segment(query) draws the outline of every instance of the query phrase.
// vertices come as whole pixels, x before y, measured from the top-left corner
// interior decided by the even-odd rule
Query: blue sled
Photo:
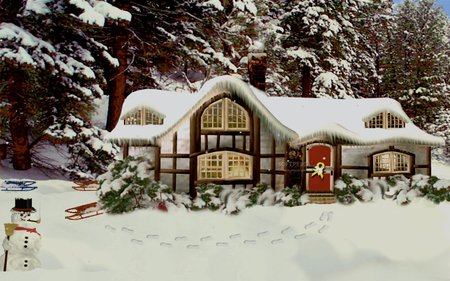
[[[13,192],[20,191],[31,191],[37,188],[38,187],[33,184],[36,184],[36,181],[28,180],[5,180],[1,185],[1,191]]]

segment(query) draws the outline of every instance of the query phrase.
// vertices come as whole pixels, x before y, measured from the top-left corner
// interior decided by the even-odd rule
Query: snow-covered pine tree
[[[12,144],[13,164],[15,169],[27,170],[31,167],[32,160],[31,153],[33,148],[44,140],[50,140],[57,143],[67,143],[74,162],[68,164],[72,169],[81,168],[77,163],[79,159],[88,157],[84,161],[98,164],[99,170],[94,169],[88,174],[96,174],[103,170],[104,163],[98,160],[97,153],[108,158],[114,157],[117,148],[103,144],[101,137],[102,132],[89,122],[94,100],[102,94],[100,85],[104,83],[101,70],[95,66],[111,59],[106,47],[87,35],[88,28],[93,28],[92,23],[101,26],[108,17],[122,17],[124,13],[104,1],[64,0],[34,0],[32,1],[22,1],[23,6],[16,10],[8,8],[11,1],[1,1],[0,6],[0,75],[4,85],[0,92],[2,103],[0,112],[4,121],[4,127],[7,131],[6,136]],[[84,146],[78,149],[79,144],[84,141]]]
[[[395,18],[395,27],[390,35],[387,52],[384,63],[385,69],[382,86],[384,91],[387,95],[400,101],[406,112],[416,124],[425,129],[436,120],[438,112],[444,112],[449,106],[450,87],[448,78],[450,60],[449,53],[449,19],[440,8],[436,8],[434,0],[422,0],[418,1],[406,0],[397,7]]]
[[[381,83],[383,75],[383,71],[384,67],[382,63],[386,55],[386,45],[389,39],[388,35],[393,26],[392,22],[393,20],[393,5],[392,0],[375,0],[363,4],[359,18],[353,19],[356,27],[362,38],[354,43],[357,50],[355,63],[352,67],[352,77],[351,82],[353,90],[358,96],[365,97],[380,97],[385,95],[381,91]]]
[[[281,1],[284,12],[282,19],[282,25],[287,33],[287,37],[283,41],[283,47],[287,50],[284,58],[287,71],[291,75],[289,81],[293,93],[300,93],[304,96],[311,96],[320,97],[329,96],[339,98],[355,96],[350,82],[357,51],[354,44],[361,39],[352,21],[360,17],[360,11],[364,1],[356,0],[328,1],[304,0],[302,1]]]

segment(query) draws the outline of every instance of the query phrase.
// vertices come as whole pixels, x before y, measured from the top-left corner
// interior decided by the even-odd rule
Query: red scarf
[[[36,228],[27,228],[18,226],[18,227],[15,228],[15,230],[20,230],[18,231],[23,230],[31,233],[35,233],[39,235],[40,237],[40,233],[38,233]]]

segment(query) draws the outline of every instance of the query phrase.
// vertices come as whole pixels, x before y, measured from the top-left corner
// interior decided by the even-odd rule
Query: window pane
[[[248,128],[248,115],[245,109],[243,108],[239,105],[232,101],[227,99],[227,127],[230,129],[235,129],[244,130]]]
[[[211,105],[203,112],[202,119],[202,128],[209,129],[222,129],[223,127],[222,121],[223,117],[223,101],[218,102]]]

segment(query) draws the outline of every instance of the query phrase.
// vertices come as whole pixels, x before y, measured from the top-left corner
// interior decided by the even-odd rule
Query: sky
[[[436,0],[437,6],[441,6],[448,16],[450,15],[450,0]],[[404,1],[402,0],[394,0],[394,3],[401,3]]]

